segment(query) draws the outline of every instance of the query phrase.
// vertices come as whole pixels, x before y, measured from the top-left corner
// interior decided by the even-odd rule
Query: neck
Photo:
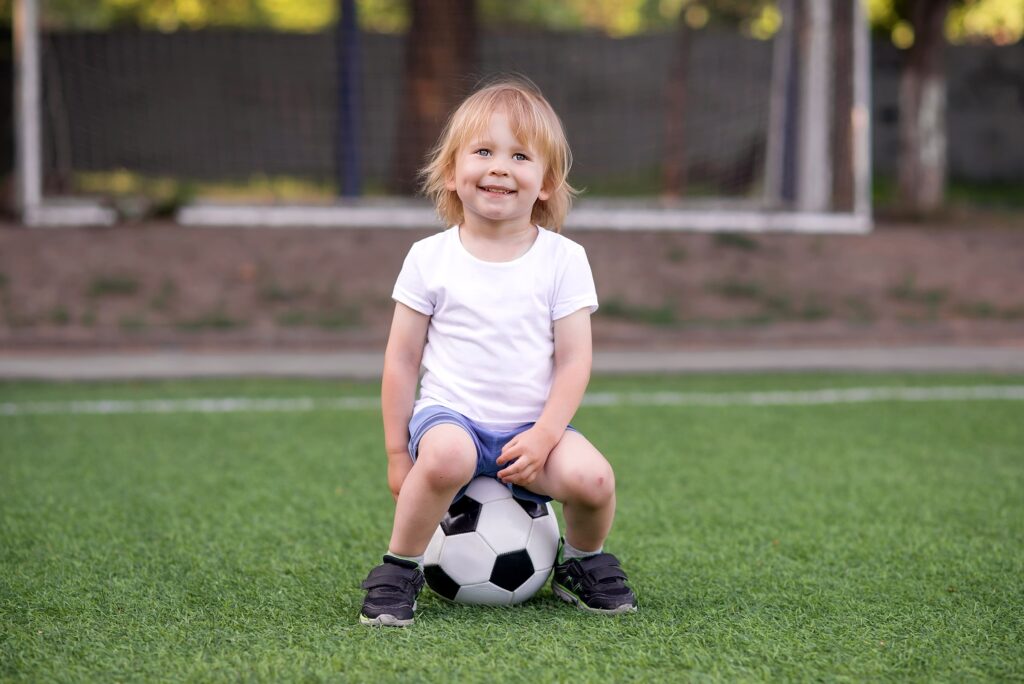
[[[532,240],[538,229],[530,222],[518,222],[514,224],[508,224],[497,222],[482,221],[469,219],[462,222],[460,230],[475,237],[491,241],[506,243],[513,243],[526,239]]]
[[[484,261],[499,262],[514,260],[529,251],[538,235],[538,229],[531,224],[514,228],[504,227],[499,228],[463,223],[459,228],[459,239],[465,249],[473,256]]]

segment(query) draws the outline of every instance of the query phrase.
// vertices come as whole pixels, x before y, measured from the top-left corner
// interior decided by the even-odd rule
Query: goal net
[[[255,17],[159,18],[164,23],[127,26],[98,10],[90,13],[58,0],[18,0],[19,102],[19,165],[22,208],[28,223],[99,222],[157,214],[194,224],[425,226],[435,222],[430,209],[416,194],[415,173],[453,103],[482,80],[503,72],[524,75],[540,86],[564,121],[574,156],[570,181],[585,192],[569,220],[579,228],[862,231],[870,228],[867,31],[860,3],[843,0],[648,0],[616,14],[612,3],[546,3],[329,1],[321,16],[297,30]]]

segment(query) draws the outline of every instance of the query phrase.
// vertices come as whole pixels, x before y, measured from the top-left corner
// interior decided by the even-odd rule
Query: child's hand
[[[407,449],[403,448],[402,450],[393,452],[388,452],[388,463],[387,476],[389,488],[396,502],[404,480],[413,466],[413,462],[409,454]]]
[[[533,483],[560,437],[535,425],[535,426],[519,434],[505,445],[496,463],[501,466],[512,461],[512,464],[498,472],[498,478],[504,483],[511,483],[523,486]]]

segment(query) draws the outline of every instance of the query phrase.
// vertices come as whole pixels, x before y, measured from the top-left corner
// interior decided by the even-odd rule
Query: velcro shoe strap
[[[586,573],[587,577],[594,583],[599,583],[611,580],[621,580],[625,581],[627,577],[620,567],[616,566],[610,566],[600,567]]]
[[[407,589],[416,589],[422,584],[422,574],[417,570],[410,570],[386,563],[373,569],[361,584],[361,588],[365,590],[383,587],[393,587],[397,585],[402,586]]]
[[[580,560],[580,566],[586,575],[591,581],[596,583],[615,579],[626,580],[627,578],[621,568],[617,559],[614,555],[606,553],[602,553],[594,556],[587,557]]]

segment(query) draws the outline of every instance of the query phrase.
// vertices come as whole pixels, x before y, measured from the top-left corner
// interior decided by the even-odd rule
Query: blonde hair
[[[573,198],[578,192],[567,182],[572,160],[571,153],[561,121],[549,103],[533,83],[523,77],[504,77],[481,88],[466,98],[450,116],[438,141],[420,174],[423,192],[433,201],[439,216],[446,226],[460,224],[464,218],[462,203],[455,191],[446,189],[446,182],[454,175],[456,155],[460,148],[487,130],[492,114],[500,110],[506,114],[513,134],[533,148],[543,157],[546,165],[542,187],[551,192],[548,199],[535,201],[530,220],[538,225],[560,232]]]

